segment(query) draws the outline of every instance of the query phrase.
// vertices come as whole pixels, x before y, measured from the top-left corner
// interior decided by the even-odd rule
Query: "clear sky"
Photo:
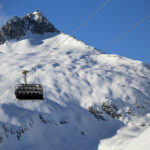
[[[132,26],[145,16],[150,14],[150,0],[110,0],[110,2],[97,14],[74,35],[78,39],[84,41],[85,43],[103,51],[104,48],[106,53],[116,54],[134,59],[139,60],[146,62],[150,64],[150,17],[148,18],[114,45],[107,49],[105,48],[124,33]],[[83,21],[102,4],[107,0],[0,0],[0,27],[8,19],[13,16],[18,16],[20,17],[39,9],[49,20],[58,29],[68,34],[69,34]]]

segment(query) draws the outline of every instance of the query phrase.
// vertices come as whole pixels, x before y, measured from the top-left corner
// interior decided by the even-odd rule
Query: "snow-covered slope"
[[[123,57],[116,55],[105,54],[66,34],[58,32],[54,33],[34,34],[27,32],[27,34],[19,39],[15,39],[7,41],[0,46],[0,58],[1,62],[0,69],[0,126],[0,148],[10,150],[30,149],[31,150],[61,150],[65,149],[78,150],[97,150],[123,150],[128,143],[132,146],[131,141],[140,140],[137,138],[150,124],[150,75],[150,65]],[[23,82],[21,71],[24,69],[32,69],[28,76],[28,83],[41,83],[44,89],[44,96],[45,100],[41,102],[29,101],[19,101],[15,98],[14,91],[15,85]],[[60,46],[57,49],[56,46],[67,38],[67,40]],[[48,56],[51,51],[52,53]]]

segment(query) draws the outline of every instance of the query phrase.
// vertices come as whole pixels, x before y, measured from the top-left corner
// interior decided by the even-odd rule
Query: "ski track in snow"
[[[21,149],[40,150],[42,149],[47,150],[51,147],[51,150],[67,149],[76,150],[78,149],[83,150],[123,150],[127,146],[126,150],[134,149],[134,144],[136,140],[139,141],[143,137],[147,137],[145,130],[149,132],[148,126],[150,125],[150,91],[150,65],[123,57],[116,55],[104,54],[70,36],[60,47],[56,48],[59,43],[69,36],[63,33],[58,34],[29,35],[19,40],[11,40],[0,46],[0,58],[1,62],[0,69],[0,93],[6,92],[0,96],[0,118],[1,134],[4,138],[0,148],[9,150],[11,145],[11,149],[19,150]],[[53,50],[52,54],[30,71],[28,75],[28,83],[37,83],[42,84],[44,91],[44,96],[45,100],[42,102],[27,101],[27,102],[18,101],[15,97],[14,93],[15,85],[23,82],[21,70],[31,68],[51,52]],[[119,119],[113,118],[102,109],[103,103],[117,107],[116,112],[122,115]],[[91,106],[102,113],[105,120],[99,120],[87,110]],[[25,132],[22,133],[19,141],[16,136],[20,128],[24,128]],[[13,133],[10,129],[15,130]],[[4,125],[6,126],[4,130]]]

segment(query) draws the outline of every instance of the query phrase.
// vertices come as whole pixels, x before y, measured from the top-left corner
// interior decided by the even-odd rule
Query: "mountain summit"
[[[27,14],[27,15],[20,18],[16,16],[11,18],[0,30],[0,44],[3,44],[6,40],[13,39],[17,39],[21,38],[21,37],[26,35],[27,32],[32,32],[34,34],[42,34],[50,32],[51,33],[59,32],[47,19],[40,11],[35,11],[35,12]]]

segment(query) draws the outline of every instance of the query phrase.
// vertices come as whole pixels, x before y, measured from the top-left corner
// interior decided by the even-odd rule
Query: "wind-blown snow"
[[[6,42],[0,46],[0,58],[1,62],[0,69],[0,93],[6,92],[0,96],[0,108],[1,106],[0,116],[2,143],[0,147],[7,150],[12,149],[18,150],[22,149],[39,150],[43,149],[46,150],[66,149],[77,150],[97,150],[95,149],[104,150],[122,150],[129,142],[129,148],[133,146],[129,139],[133,139],[133,144],[136,140],[138,141],[142,138],[147,136],[143,132],[150,123],[149,118],[147,114],[150,113],[150,65],[123,57],[116,55],[111,55],[105,54],[63,33],[53,33],[55,34],[33,35],[29,34],[20,40],[11,40]],[[32,69],[28,76],[28,82],[42,84],[44,91],[44,96],[45,100],[41,102],[27,101],[19,101],[15,98],[14,91],[15,85],[23,82],[21,70],[26,69]],[[35,68],[33,67],[35,65],[48,55],[51,51],[55,51]],[[59,47],[55,47],[67,37],[69,38]],[[119,146],[125,141],[123,147]],[[93,112],[98,113],[97,117]],[[128,130],[129,134],[125,135]],[[89,108],[93,108],[91,112]],[[97,119],[98,116],[102,119]],[[139,138],[136,137],[141,134]]]

